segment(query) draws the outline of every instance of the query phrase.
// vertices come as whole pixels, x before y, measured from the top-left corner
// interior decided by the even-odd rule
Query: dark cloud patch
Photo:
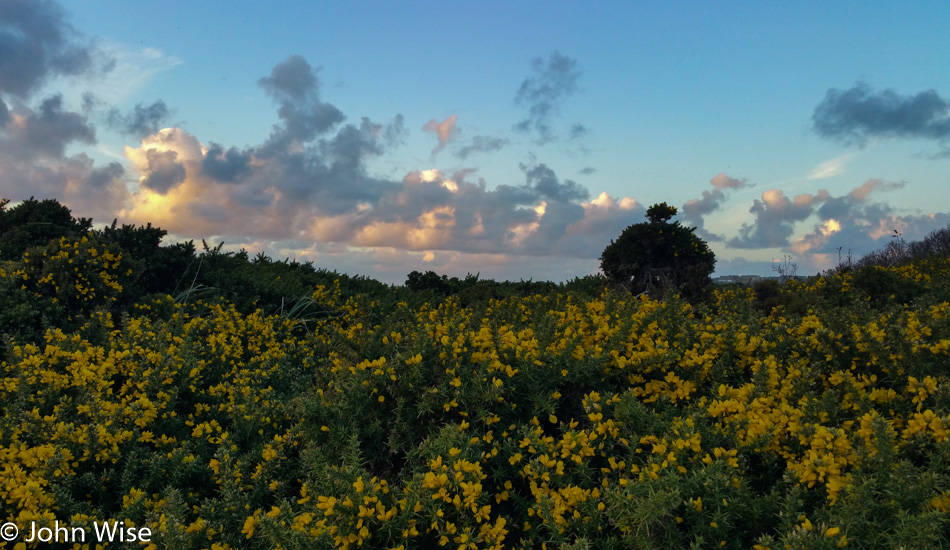
[[[704,227],[704,217],[709,214],[719,209],[726,196],[727,190],[740,189],[748,186],[745,180],[732,178],[723,173],[713,177],[710,183],[713,187],[713,191],[703,190],[701,199],[693,199],[685,203],[681,208],[680,213],[683,219],[695,227],[699,236],[709,241],[722,241],[724,237],[708,232]]]
[[[842,143],[864,145],[868,139],[875,137],[896,138],[916,138],[942,140],[950,139],[950,103],[933,90],[924,91],[912,96],[903,96],[890,89],[874,92],[867,84],[859,83],[847,90],[830,89],[815,109],[812,119],[814,131],[823,137],[836,140]]]
[[[78,113],[63,111],[62,96],[56,95],[46,99],[42,102],[38,111],[27,113],[25,126],[12,132],[8,144],[12,149],[16,150],[25,157],[40,155],[57,158],[62,157],[67,146],[73,142],[96,144],[95,131],[86,118]]]
[[[215,180],[230,183],[235,182],[249,173],[251,169],[250,162],[252,158],[250,152],[237,150],[234,146],[224,151],[223,146],[212,142],[202,162],[202,174]]]
[[[589,198],[589,191],[583,186],[572,180],[559,181],[554,171],[544,164],[540,164],[531,168],[521,165],[521,169],[525,172],[527,178],[526,187],[537,192],[541,199],[565,202],[572,201],[585,200]]]
[[[176,161],[178,154],[174,151],[160,151],[151,148],[147,151],[148,173],[142,183],[145,187],[164,195],[169,189],[185,180],[186,172],[184,165]]]
[[[286,150],[292,143],[306,143],[325,133],[344,120],[342,112],[331,104],[322,102],[319,97],[320,83],[315,69],[300,55],[293,55],[274,67],[270,76],[260,79],[259,84],[278,104],[278,115],[284,125],[275,128],[266,151]]]
[[[17,1],[5,0],[0,3],[0,91],[12,94],[25,99],[46,82],[50,77],[58,75],[77,75],[92,69],[94,53],[91,46],[80,43],[80,36],[67,22],[61,7],[51,0],[31,0]]]
[[[580,174],[585,175],[591,175],[597,172],[596,168],[590,166],[586,166],[579,171]]]
[[[131,113],[123,115],[116,109],[110,109],[107,120],[110,127],[126,134],[134,136],[140,139],[157,132],[164,127],[164,123],[170,115],[170,111],[164,101],[158,100],[149,105],[137,104]]]
[[[468,158],[471,154],[476,153],[496,151],[500,150],[510,142],[506,139],[502,138],[495,138],[487,136],[474,136],[469,145],[460,148],[455,154],[460,158],[464,159]]]
[[[532,63],[534,75],[524,80],[516,93],[515,102],[528,108],[527,117],[515,125],[515,130],[524,133],[536,133],[538,143],[545,143],[554,139],[553,131],[551,127],[551,119],[558,111],[563,100],[576,92],[578,79],[580,74],[577,61],[554,50],[547,60],[536,58]]]
[[[571,127],[569,131],[569,139],[577,139],[586,135],[591,131],[588,127],[584,125],[579,123],[574,123]]]
[[[0,128],[3,128],[11,118],[9,111],[9,109],[1,97],[0,100]]]
[[[87,186],[97,189],[103,189],[120,180],[124,175],[124,169],[120,163],[113,162],[103,167],[92,169],[85,181]]]
[[[569,226],[582,220],[585,216],[585,211],[578,203],[554,201],[546,204],[543,216],[539,219],[537,228],[525,241],[522,248],[525,253],[541,255],[557,251],[560,242],[564,239]]]

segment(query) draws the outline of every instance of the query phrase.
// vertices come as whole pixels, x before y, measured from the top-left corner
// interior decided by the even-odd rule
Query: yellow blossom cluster
[[[649,539],[651,547],[719,546],[733,548],[855,544],[860,539],[878,483],[901,478],[911,485],[893,510],[943,526],[950,511],[950,475],[938,467],[950,458],[949,302],[909,307],[827,307],[796,314],[778,309],[767,315],[754,310],[751,291],[719,291],[707,305],[693,305],[674,297],[661,301],[606,293],[593,299],[554,293],[465,305],[455,297],[414,307],[400,301],[388,306],[344,294],[336,284],[316,288],[310,298],[327,312],[304,330],[293,318],[256,311],[245,315],[224,303],[174,304],[169,297],[140,305],[120,319],[97,312],[77,332],[49,331],[41,344],[12,344],[0,367],[0,467],[4,473],[0,496],[7,521],[85,525],[109,519],[151,528],[151,548],[433,548],[472,549],[597,547],[629,549]],[[101,258],[107,275],[121,260],[90,248],[82,256]],[[919,284],[934,284],[934,270],[899,272]],[[798,292],[824,293],[827,282],[799,286]],[[90,338],[92,325],[105,328],[105,337]],[[63,259],[76,258],[72,243]]]

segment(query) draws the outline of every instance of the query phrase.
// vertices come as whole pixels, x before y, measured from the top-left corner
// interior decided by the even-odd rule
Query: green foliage
[[[662,203],[650,207],[648,214],[649,221],[629,226],[605,248],[601,256],[601,268],[609,282],[626,288],[635,294],[646,292],[655,297],[660,297],[668,291],[678,292],[694,301],[700,299],[711,282],[710,277],[715,267],[715,257],[705,241],[696,236],[693,228],[686,227],[677,222],[671,223],[667,222],[676,212],[675,208]]]
[[[10,209],[6,208],[10,201],[6,199],[0,199],[0,260],[17,260],[28,248],[42,246],[61,237],[79,237],[90,229],[92,221],[86,218],[73,219],[69,209],[53,199],[38,201],[31,197]]]
[[[881,307],[889,303],[905,305],[926,292],[925,286],[913,280],[909,280],[903,277],[899,273],[877,266],[870,265],[858,268],[853,274],[853,285],[855,289],[867,294],[867,298],[874,306]]]
[[[604,289],[605,278],[589,276],[560,285],[534,281],[503,282],[416,272],[402,288],[316,269],[310,264],[223,251],[222,245],[169,250],[179,264],[158,276],[128,308],[123,302],[163,257],[162,229],[114,225],[106,230],[44,243],[0,264],[0,330],[17,339],[0,360],[0,466],[10,474],[0,488],[0,510],[12,521],[59,519],[79,526],[112,518],[154,527],[157,548],[453,548],[668,549],[691,548],[936,548],[950,537],[950,390],[946,367],[950,344],[950,308],[942,293],[950,276],[950,261],[931,258],[888,269],[858,268],[811,280],[717,289],[710,300],[694,304],[674,295],[659,301]],[[667,233],[672,209],[658,204],[647,225]]]

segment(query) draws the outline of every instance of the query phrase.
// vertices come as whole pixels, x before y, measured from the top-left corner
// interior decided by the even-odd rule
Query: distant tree
[[[649,221],[628,226],[616,240],[611,242],[604,250],[601,257],[601,268],[608,282],[628,288],[634,295],[646,292],[655,297],[659,297],[668,290],[673,290],[690,300],[700,299],[711,281],[710,277],[715,265],[715,257],[705,241],[694,235],[695,228],[690,228],[669,220],[676,214],[676,208],[668,205],[664,202],[651,206],[646,213]]]
[[[413,292],[432,291],[438,295],[447,295],[451,293],[451,282],[446,275],[439,275],[431,270],[424,273],[417,271],[412,271],[408,276],[405,286]]]

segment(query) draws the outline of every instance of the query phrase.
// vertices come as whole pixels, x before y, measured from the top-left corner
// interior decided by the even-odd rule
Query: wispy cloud
[[[509,144],[509,140],[502,138],[498,138],[486,136],[474,136],[471,140],[469,144],[459,148],[455,154],[460,158],[465,159],[469,156],[474,153],[497,151]]]
[[[123,44],[108,42],[100,45],[97,51],[111,59],[110,70],[95,78],[86,78],[81,81],[81,86],[70,86],[65,92],[70,96],[82,93],[93,97],[101,103],[114,106],[122,103],[149,84],[155,77],[180,65],[183,61],[176,57],[165,54],[154,48],[135,49]]]
[[[577,84],[580,74],[577,61],[554,50],[547,60],[537,58],[533,60],[532,67],[534,74],[523,81],[516,94],[515,102],[528,108],[527,117],[515,125],[515,130],[524,133],[532,133],[536,135],[536,141],[541,144],[547,143],[555,138],[551,125],[552,119],[558,112],[563,101],[578,90]],[[586,130],[583,125],[575,124],[576,134],[580,135]],[[573,131],[571,137],[577,137]]]
[[[855,157],[855,153],[846,153],[833,158],[819,164],[808,173],[807,180],[816,180],[829,178],[838,176],[844,173],[847,166]]]

